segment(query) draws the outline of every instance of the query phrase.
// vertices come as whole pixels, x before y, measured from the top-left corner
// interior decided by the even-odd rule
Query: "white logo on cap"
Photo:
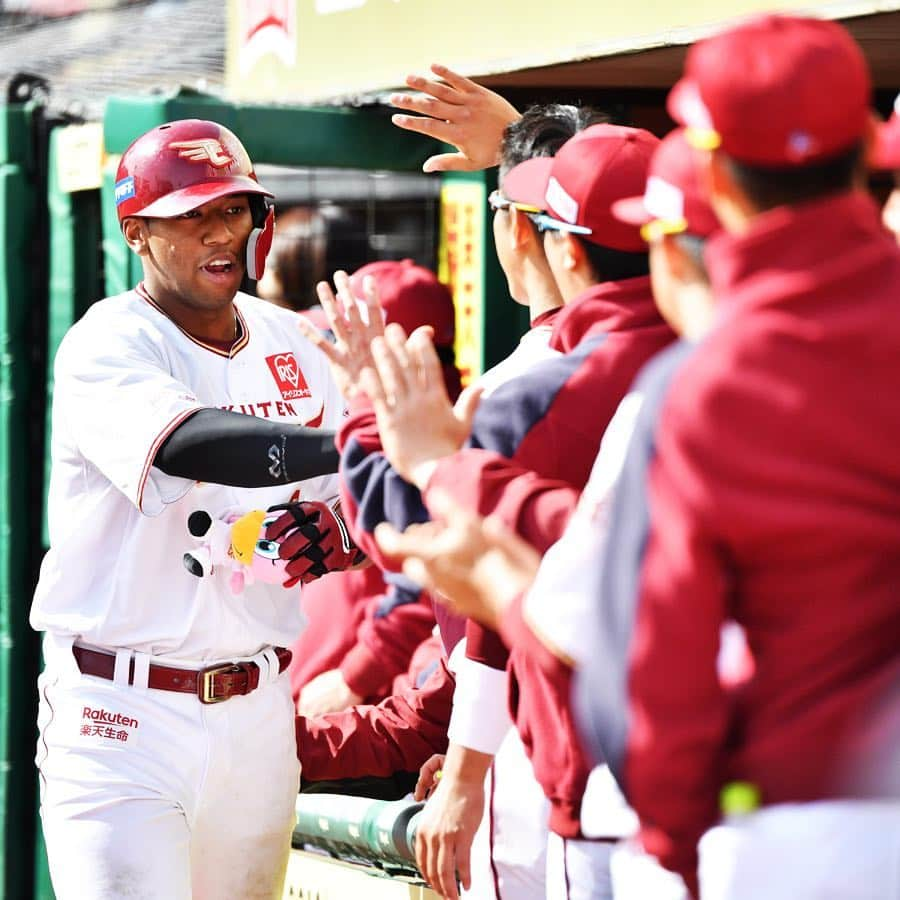
[[[179,151],[179,156],[194,162],[208,162],[216,168],[221,168],[230,164],[233,160],[226,152],[219,141],[211,138],[170,143],[169,147]]]
[[[684,195],[681,189],[657,176],[649,176],[645,190],[643,201],[646,211],[655,219],[670,222],[680,221],[684,219]]]
[[[546,189],[545,200],[551,210],[555,211],[564,221],[575,224],[578,218],[579,206],[578,202],[570,196],[555,177],[550,176]]]

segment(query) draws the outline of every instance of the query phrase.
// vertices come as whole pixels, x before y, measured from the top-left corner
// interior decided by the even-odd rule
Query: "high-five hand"
[[[298,326],[305,336],[328,358],[336,382],[344,397],[349,400],[361,392],[362,371],[373,365],[370,347],[373,339],[384,334],[384,322],[374,278],[365,278],[362,305],[353,293],[349,276],[343,270],[334,273],[335,295],[327,281],[317,284],[317,294],[336,341],[332,343],[306,318],[298,316]],[[361,304],[366,316],[360,310]]]
[[[402,327],[390,323],[382,337],[376,338],[370,346],[375,368],[367,368],[362,377],[363,388],[373,402],[383,449],[391,464],[404,478],[423,488],[438,460],[459,450],[471,432],[472,422],[481,394],[479,386],[465,389],[454,407],[448,398],[439,360],[432,341],[429,328],[419,328],[407,339]]]
[[[407,76],[406,85],[421,93],[414,94],[394,93],[389,100],[393,106],[413,112],[419,115],[394,114],[391,121],[398,127],[433,137],[456,147],[458,152],[439,154],[431,157],[422,165],[425,172],[454,171],[475,171],[497,165],[503,133],[506,126],[520,118],[519,112],[501,96],[440,64],[432,64],[431,70],[440,80],[435,80],[416,75]]]

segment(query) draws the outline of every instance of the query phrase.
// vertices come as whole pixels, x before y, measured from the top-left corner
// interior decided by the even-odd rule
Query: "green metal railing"
[[[296,805],[296,820],[292,842],[296,848],[313,847],[326,852],[339,860],[370,866],[389,874],[422,879],[414,860],[415,832],[419,815],[424,804],[405,800],[386,801],[336,794],[299,794]]]

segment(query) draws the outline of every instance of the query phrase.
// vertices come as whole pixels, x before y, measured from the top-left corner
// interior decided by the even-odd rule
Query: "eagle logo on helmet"
[[[178,150],[180,156],[194,162],[207,162],[217,168],[222,168],[232,163],[232,158],[227,154],[218,140],[210,138],[176,142],[169,144],[170,149]]]

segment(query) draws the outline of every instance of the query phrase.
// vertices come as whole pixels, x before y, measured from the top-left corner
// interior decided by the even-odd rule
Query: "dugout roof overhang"
[[[688,44],[741,17],[775,8],[839,19],[849,27],[870,59],[876,87],[894,90],[900,83],[900,2],[845,0],[839,2],[740,0],[647,0],[633,4],[613,4],[587,0],[489,0],[362,0],[229,0],[226,51],[226,89],[231,99],[255,102],[317,103],[366,102],[402,85],[407,72],[426,72],[430,62],[442,62],[490,86],[502,88],[549,89],[666,88],[676,81]]]
[[[681,44],[634,50],[613,55],[485,75],[479,80],[486,85],[499,88],[535,87],[535,86],[584,89],[592,86],[644,88],[666,88],[672,85],[680,73],[688,45]],[[863,48],[871,67],[875,86],[882,89],[900,89],[900,10],[859,16],[841,20]]]

